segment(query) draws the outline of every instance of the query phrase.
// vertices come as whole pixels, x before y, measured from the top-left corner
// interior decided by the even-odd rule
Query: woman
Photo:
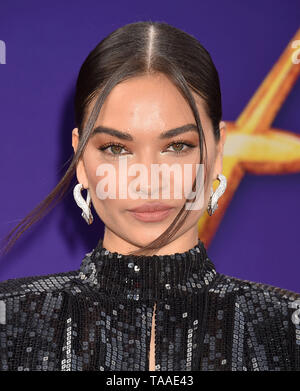
[[[198,237],[198,219],[207,211],[211,216],[217,207],[218,199],[226,189],[226,177],[221,174],[226,128],[222,119],[221,96],[218,74],[209,54],[194,37],[165,23],[139,21],[117,29],[97,45],[84,62],[79,73],[75,98],[76,126],[72,133],[73,159],[66,173],[50,195],[8,235],[8,250],[24,230],[40,218],[61,199],[76,172],[78,183],[74,188],[74,197],[86,222],[92,224],[91,200],[97,214],[105,224],[105,233],[93,250],[85,255],[79,270],[43,276],[35,276],[8,280],[0,283],[1,370],[100,370],[104,371],[133,370],[139,371],[168,370],[300,370],[300,330],[298,312],[300,294],[268,285],[234,278],[218,273],[207,255],[203,242]],[[160,181],[154,181],[156,165],[175,168],[173,172],[158,172]],[[214,193],[212,184],[217,179],[221,182]],[[86,200],[81,193],[83,189],[87,190]],[[181,189],[181,197],[175,195]]]

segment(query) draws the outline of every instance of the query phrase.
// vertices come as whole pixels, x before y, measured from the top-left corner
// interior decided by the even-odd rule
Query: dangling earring
[[[225,176],[222,174],[218,174],[217,178],[220,182],[215,192],[213,192],[213,187],[211,187],[211,195],[209,201],[207,210],[209,215],[211,216],[215,211],[218,207],[218,201],[219,197],[223,194],[225,190],[227,185],[227,181]]]
[[[82,188],[83,190],[83,186],[80,182],[74,187],[73,191],[73,195],[76,202],[78,206],[82,209],[82,213],[81,215],[89,225],[93,223],[93,218],[90,207],[91,203],[91,199],[89,189],[87,189],[87,196],[86,200],[82,197],[81,192]]]

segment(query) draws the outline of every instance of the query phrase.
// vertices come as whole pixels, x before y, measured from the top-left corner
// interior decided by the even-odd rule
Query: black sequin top
[[[94,250],[85,255],[79,270],[48,275],[11,279],[0,283],[0,370],[7,371],[148,371],[153,308],[156,302],[155,333],[155,371],[201,371],[205,370],[236,371],[253,371],[300,370],[300,294],[265,284],[242,280],[216,272],[214,265],[207,255],[204,245],[200,240],[195,247],[186,252],[160,256],[156,255],[139,257],[113,253],[104,248],[101,238]]]

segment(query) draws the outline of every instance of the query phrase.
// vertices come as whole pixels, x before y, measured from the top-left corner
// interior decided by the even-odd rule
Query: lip
[[[128,210],[132,216],[141,221],[146,222],[157,222],[161,221],[167,217],[171,213],[174,208],[165,204],[159,203],[147,203],[149,204],[144,204],[136,208],[135,208]]]
[[[165,211],[172,208],[172,207],[166,204],[159,202],[154,202],[152,203],[146,203],[140,206],[135,208],[129,209],[130,212],[141,213],[148,212]]]

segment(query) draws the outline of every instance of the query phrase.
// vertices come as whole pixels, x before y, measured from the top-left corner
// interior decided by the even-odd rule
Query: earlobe
[[[76,174],[78,182],[79,183],[81,183],[86,190],[88,187],[88,183],[86,174],[84,164],[82,157],[78,160],[76,167]],[[74,128],[72,132],[72,144],[74,151],[75,154],[78,148],[79,140],[78,128]]]
[[[222,148],[225,143],[226,138],[227,134],[227,130],[226,123],[223,121],[221,121],[219,125],[220,131],[220,137],[222,145]]]
[[[222,173],[223,167],[223,158],[222,154],[218,154],[218,156],[217,156],[214,168],[214,171],[213,180],[215,180],[217,179],[217,175]]]
[[[79,139],[78,128],[74,128],[72,131],[72,146],[74,150],[74,152],[75,154],[78,146]]]
[[[76,170],[76,174],[78,182],[79,183],[81,183],[86,190],[89,187],[86,174],[84,165],[83,160],[84,159],[80,158],[77,164]]]
[[[213,180],[215,180],[217,179],[217,175],[222,173],[223,167],[223,150],[226,138],[226,125],[224,121],[220,121],[219,125],[220,131],[220,138],[217,150],[218,151],[217,154],[215,163],[214,167],[214,171]]]
[[[224,128],[226,128],[226,123],[224,121],[220,121],[219,126],[220,130]]]

